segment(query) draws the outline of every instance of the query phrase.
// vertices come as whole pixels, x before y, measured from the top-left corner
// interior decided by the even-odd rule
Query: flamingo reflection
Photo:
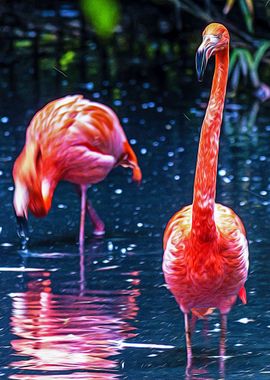
[[[12,300],[12,312],[11,321],[12,333],[17,336],[11,343],[16,353],[15,360],[10,364],[12,368],[18,368],[21,372],[9,378],[26,380],[47,379],[68,379],[69,377],[83,379],[118,379],[117,371],[119,364],[117,358],[111,358],[119,353],[119,343],[128,338],[135,336],[134,329],[129,322],[137,316],[137,309],[136,299],[140,291],[136,288],[125,290],[105,291],[85,290],[81,285],[79,295],[53,294],[51,281],[49,272],[45,272],[31,273],[26,292],[11,294]],[[35,376],[27,371],[35,371]],[[84,272],[81,266],[81,277]]]

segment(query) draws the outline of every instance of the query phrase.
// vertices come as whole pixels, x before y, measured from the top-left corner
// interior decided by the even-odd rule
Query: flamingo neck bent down
[[[209,241],[217,238],[217,233],[214,215],[216,188],[216,183],[220,130],[221,126],[225,99],[228,74],[229,60],[229,45],[226,48],[217,52],[215,60],[215,69],[209,102],[204,119],[202,127],[199,145],[195,178],[194,185],[194,190],[192,212],[192,236],[201,241]]]

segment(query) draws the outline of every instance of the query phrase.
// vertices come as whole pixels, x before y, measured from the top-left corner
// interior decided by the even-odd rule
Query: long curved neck
[[[202,127],[199,145],[195,178],[194,189],[192,215],[192,235],[202,241],[208,241],[214,239],[217,233],[214,217],[214,213],[216,189],[216,183],[219,143],[220,130],[222,119],[226,90],[229,61],[229,46],[216,54],[215,69],[210,97]]]

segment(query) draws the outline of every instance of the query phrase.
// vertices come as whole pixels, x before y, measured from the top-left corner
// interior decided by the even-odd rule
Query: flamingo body
[[[191,311],[198,316],[205,316],[213,308],[218,308],[223,315],[229,312],[239,293],[243,301],[242,289],[247,278],[248,262],[248,247],[244,227],[239,217],[230,209],[220,204],[215,204],[215,221],[218,233],[218,237],[214,240],[203,242],[193,239],[191,235],[192,217],[192,205],[187,206],[175,214],[169,222],[164,235],[164,256],[163,269],[168,287],[174,295],[181,309],[185,314]]]
[[[97,183],[103,180],[113,168],[119,165],[132,168],[134,180],[139,182],[141,178],[141,173],[136,156],[129,144],[125,134],[115,113],[107,106],[85,99],[80,95],[66,97],[53,101],[40,110],[33,118],[27,130],[26,141],[24,148],[14,164],[13,174],[15,185],[14,206],[17,217],[27,217],[27,208],[37,217],[45,216],[50,209],[54,191],[59,181],[66,180],[80,186],[83,192],[87,185]]]

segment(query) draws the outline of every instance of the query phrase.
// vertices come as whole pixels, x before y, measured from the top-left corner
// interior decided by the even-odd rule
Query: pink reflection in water
[[[78,295],[61,295],[52,293],[50,277],[48,272],[31,274],[31,279],[28,283],[28,290],[23,293],[11,294],[12,300],[12,314],[11,321],[12,333],[18,337],[10,342],[17,355],[24,358],[15,360],[9,365],[13,368],[19,369],[19,373],[10,376],[10,379],[36,380],[57,379],[118,379],[116,372],[118,368],[118,359],[112,357],[119,353],[118,344],[128,338],[135,336],[134,329],[129,322],[136,317],[138,308],[136,304],[136,299],[139,294],[139,290],[135,288],[126,290],[108,291],[89,291],[85,290]],[[40,371],[59,371],[59,375],[40,374]],[[72,371],[72,373],[60,374],[64,371]],[[37,374],[26,373],[31,370]]]

